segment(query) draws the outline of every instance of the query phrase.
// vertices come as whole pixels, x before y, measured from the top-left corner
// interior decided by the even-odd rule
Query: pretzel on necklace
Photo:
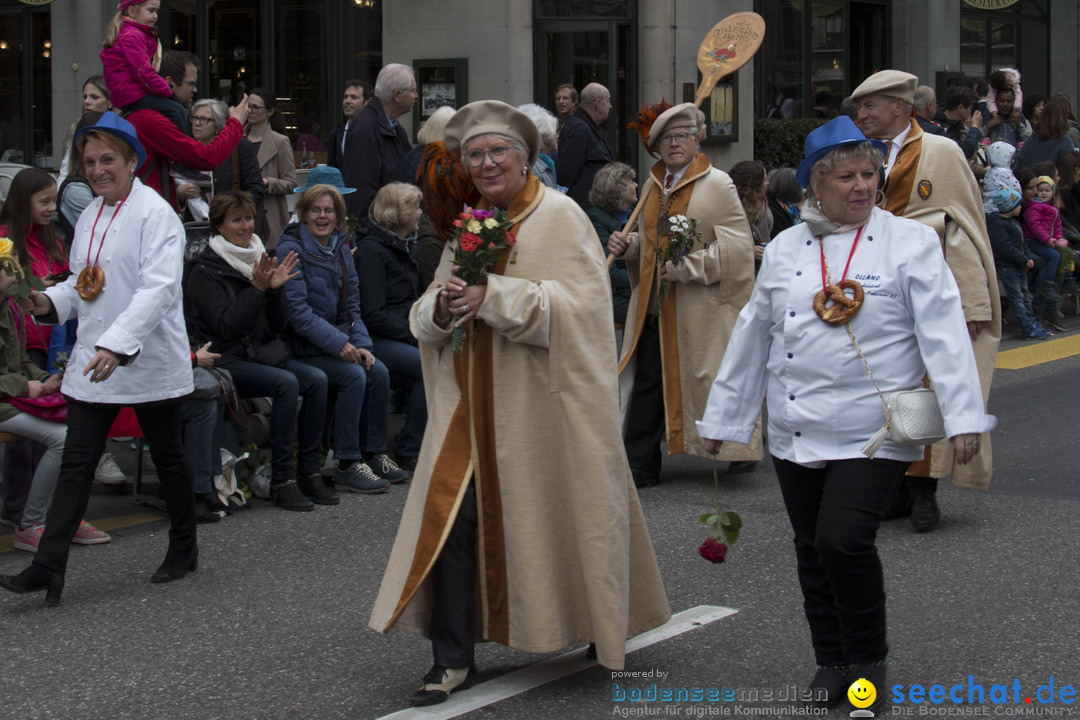
[[[85,267],[78,276],[75,288],[81,298],[85,301],[93,301],[101,292],[105,282],[105,275],[104,270],[99,266],[95,265]]]
[[[864,292],[860,284],[853,280],[845,279],[838,285],[828,285],[826,289],[818,292],[813,302],[813,308],[821,320],[830,325],[835,326],[842,325],[850,321],[858,312],[863,304]],[[854,297],[850,298],[843,291],[848,288],[852,289]],[[826,307],[826,301],[831,301],[833,305]]]

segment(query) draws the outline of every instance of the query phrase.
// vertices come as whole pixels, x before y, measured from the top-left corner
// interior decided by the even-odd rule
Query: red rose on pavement
[[[713,538],[709,538],[699,547],[699,555],[713,563],[721,563],[725,561],[727,549],[727,546]]]

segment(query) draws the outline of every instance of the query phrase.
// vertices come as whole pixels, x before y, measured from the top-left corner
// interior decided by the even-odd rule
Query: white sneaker
[[[103,484],[110,485],[120,485],[127,482],[127,477],[118,465],[111,454],[106,452],[102,454],[95,472],[95,479]]]

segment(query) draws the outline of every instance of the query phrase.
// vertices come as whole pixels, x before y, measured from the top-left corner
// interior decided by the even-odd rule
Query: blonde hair
[[[430,143],[443,141],[445,127],[455,113],[454,109],[448,106],[441,106],[433,113],[422,128],[417,132],[417,139],[421,145],[426,145]]]
[[[345,202],[338,188],[329,184],[317,184],[310,187],[302,193],[296,205],[295,210],[301,223],[306,223],[305,214],[309,211],[316,201],[325,195],[330,195],[334,206],[336,217],[336,225],[344,228],[347,220]]]
[[[106,27],[105,35],[102,44],[102,48],[110,48],[115,44],[123,26],[123,22],[127,13],[118,11]]]
[[[381,188],[376,195],[369,208],[369,215],[378,225],[395,232],[409,224],[421,202],[423,195],[418,187],[411,184],[399,182],[392,182]]]

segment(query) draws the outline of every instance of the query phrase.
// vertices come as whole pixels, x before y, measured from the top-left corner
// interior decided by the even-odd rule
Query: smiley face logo
[[[860,678],[851,684],[848,690],[848,696],[849,700],[854,707],[862,709],[870,707],[874,702],[876,698],[876,688],[871,682],[864,678]]]

